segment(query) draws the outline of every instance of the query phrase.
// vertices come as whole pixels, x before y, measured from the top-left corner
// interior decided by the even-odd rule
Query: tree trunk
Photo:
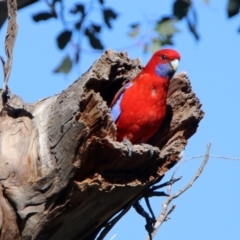
[[[171,82],[168,99],[168,110],[164,123],[155,136],[148,142],[154,146],[153,155],[147,146],[134,145],[130,157],[127,146],[115,140],[116,130],[108,107],[113,97],[124,81],[132,79],[142,68],[139,60],[130,60],[125,53],[116,53],[109,50],[104,53],[85,74],[60,94],[41,100],[31,105],[27,105],[17,96],[11,94],[7,107],[0,117],[1,142],[0,161],[1,166],[0,175],[1,183],[0,210],[1,239],[92,239],[107,222],[112,217],[134,199],[138,199],[144,190],[159,180],[163,174],[178,162],[181,152],[185,148],[187,141],[196,131],[203,114],[199,100],[192,91],[187,75],[183,73],[177,74]]]

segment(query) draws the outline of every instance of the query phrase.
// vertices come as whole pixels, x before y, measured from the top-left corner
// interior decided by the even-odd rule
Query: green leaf
[[[135,23],[136,24],[132,24],[130,25],[131,29],[129,33],[127,34],[131,37],[134,38],[139,35],[140,31],[139,24]]]
[[[149,50],[149,45],[146,43],[145,42],[143,49],[143,53],[147,53]]]
[[[92,34],[88,36],[89,38],[90,43],[93,48],[96,49],[103,50],[104,48],[99,38],[98,38],[93,34]]]
[[[55,69],[54,68],[54,73],[62,73],[66,74],[69,73],[72,67],[72,61],[68,55],[62,60],[62,61],[59,66]]]
[[[172,37],[166,37],[159,40],[160,41],[162,46],[167,45],[173,45]]]
[[[160,21],[159,20],[155,27],[155,29],[160,35],[164,36],[169,37],[173,36],[176,32],[180,32],[179,31],[174,25],[177,21],[178,20],[167,17],[162,18]]]
[[[54,7],[57,2],[62,2],[62,0],[53,0],[52,3]]]
[[[158,39],[154,38],[153,40],[152,38],[152,43],[150,47],[149,46],[148,51],[151,51],[149,52],[154,53],[159,50],[162,46],[161,41]]]
[[[117,18],[117,14],[111,9],[103,9],[103,14],[104,20],[106,25],[110,28],[112,27],[111,24],[111,22],[112,20]]]
[[[85,35],[88,36],[92,33],[91,32],[89,28],[86,28],[85,31]]]
[[[78,63],[80,58],[80,51],[78,48],[75,52],[74,56],[75,58],[74,59],[75,63]]]
[[[64,49],[66,45],[67,45],[71,38],[72,34],[72,32],[68,30],[66,30],[59,34],[58,38],[57,36],[57,41],[59,49]]]
[[[85,13],[85,6],[82,4],[76,4],[73,9],[70,10],[70,13],[74,14],[81,13],[83,16]]]
[[[192,33],[196,40],[199,40],[200,38],[196,28],[196,24],[195,24],[192,22],[191,22],[189,18],[187,18],[187,22],[190,32]]]
[[[76,4],[76,10],[77,8],[78,12],[82,12],[80,13],[85,14],[85,8],[83,4]]]
[[[92,46],[92,48],[96,49],[103,50],[104,48],[100,40],[96,35],[98,35],[95,32],[88,28],[86,28],[85,31],[85,35],[88,37],[90,45]]]
[[[171,37],[161,37],[157,38],[153,38],[152,41],[151,45],[145,45],[144,48],[144,52],[149,52],[154,53],[160,49],[165,45],[173,45],[173,43]]]
[[[37,22],[50,19],[51,18],[56,18],[56,15],[54,13],[50,12],[40,12],[42,13],[38,13],[32,16],[33,20],[36,22]]]
[[[135,28],[140,26],[140,24],[138,23],[133,23],[129,26],[132,28]]]
[[[240,9],[240,0],[229,0],[228,3],[227,9],[228,17],[230,18],[238,14]]]
[[[80,30],[82,25],[82,21],[83,22],[81,18],[80,21],[76,22],[75,25],[74,25],[77,30]]]
[[[186,16],[191,5],[191,1],[189,0],[176,0],[173,5],[173,15],[177,17],[180,20]]]
[[[96,24],[92,24],[91,26],[94,32],[100,33],[101,31],[101,26]]]

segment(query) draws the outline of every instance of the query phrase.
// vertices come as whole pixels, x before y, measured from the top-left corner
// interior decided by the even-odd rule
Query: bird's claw
[[[132,155],[133,149],[133,145],[128,139],[124,138],[122,142],[127,148],[128,153],[128,157],[131,157]]]
[[[122,142],[127,148],[128,153],[128,157],[131,157],[132,156],[133,148],[134,148],[133,145],[128,139],[124,138]],[[143,147],[148,149],[150,153],[150,157],[152,157],[154,153],[154,147],[152,145],[145,143],[143,143],[139,144]]]
[[[152,145],[145,143],[141,143],[140,145],[146,148],[150,151],[150,157],[152,157],[154,152],[154,147]]]

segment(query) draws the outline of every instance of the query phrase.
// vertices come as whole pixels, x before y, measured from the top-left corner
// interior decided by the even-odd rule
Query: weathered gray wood
[[[44,99],[32,105],[26,105],[18,96],[10,95],[9,106],[0,117],[0,178],[2,186],[0,190],[0,222],[2,230],[0,239],[92,239],[95,233],[115,214],[133,199],[138,197],[144,189],[155,182],[179,160],[179,155],[186,145],[188,138],[194,134],[203,115],[200,102],[192,91],[190,83],[185,73],[180,73],[172,80],[169,92],[168,105],[168,112],[162,127],[154,137],[148,142],[155,146],[152,157],[148,148],[135,144],[130,158],[127,147],[121,143],[115,141],[116,129],[111,117],[108,107],[114,95],[123,82],[133,78],[141,69],[140,60],[130,60],[125,53],[116,53],[108,50],[84,75],[63,92],[50,98]]]

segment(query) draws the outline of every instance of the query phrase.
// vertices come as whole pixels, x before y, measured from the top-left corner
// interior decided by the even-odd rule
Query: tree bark
[[[0,117],[0,177],[1,181],[0,200],[0,213],[1,239],[93,239],[107,221],[134,199],[138,199],[144,190],[158,181],[164,173],[177,163],[188,139],[196,132],[199,122],[204,116],[199,100],[193,92],[186,73],[181,73],[175,76],[170,85],[168,100],[168,110],[163,125],[149,142],[154,148],[153,155],[147,146],[133,145],[132,153],[129,157],[127,146],[115,140],[116,130],[108,107],[113,97],[124,81],[131,80],[142,68],[139,59],[130,60],[125,53],[116,53],[109,50],[84,74],[68,88],[59,94],[39,101],[33,104],[25,104],[20,97],[11,94],[7,107]]]

